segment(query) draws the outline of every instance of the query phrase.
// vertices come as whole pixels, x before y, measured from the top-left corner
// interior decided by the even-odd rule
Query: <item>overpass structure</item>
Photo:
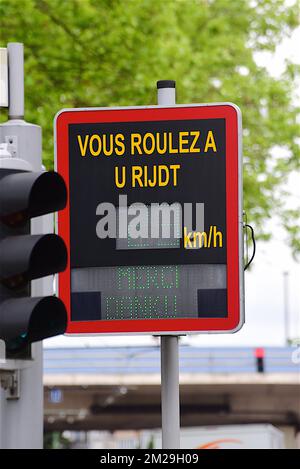
[[[68,430],[77,431],[100,430],[132,430],[157,428],[161,426],[160,399],[160,346],[147,346],[143,347],[83,348],[44,349],[44,385],[45,431]],[[203,348],[181,345],[180,350],[180,381],[181,427],[249,423],[268,423],[278,426],[288,427],[294,432],[300,432],[300,367],[292,357],[294,349],[290,347],[280,347],[260,349],[259,354],[255,348]],[[258,359],[262,356],[263,371],[258,372]]]

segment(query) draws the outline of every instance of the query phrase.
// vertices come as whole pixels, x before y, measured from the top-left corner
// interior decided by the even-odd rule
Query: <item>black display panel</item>
[[[71,268],[110,266],[209,264],[226,264],[226,236],[225,119],[198,119],[179,121],[122,122],[91,124],[69,124],[70,219]],[[184,236],[173,245],[155,246],[155,240],[150,240],[150,246],[138,246],[138,241],[127,249],[113,238],[100,239],[95,230],[101,216],[97,215],[97,207],[102,203],[110,203],[119,208],[119,195],[126,195],[128,206],[135,203],[142,203],[146,205],[168,203],[192,204],[194,210],[197,203],[204,204],[204,229],[207,239],[213,241],[209,246],[195,249],[184,247]],[[150,133],[156,139],[155,150],[150,154],[140,153],[137,146],[133,155],[131,149],[132,134],[138,134],[143,138]],[[116,187],[116,167],[119,167],[119,176],[126,172],[126,184],[122,187]],[[116,150],[120,152],[121,146],[116,144],[117,135],[123,135],[124,154],[118,155]],[[99,140],[103,151],[104,142],[103,136],[106,136],[106,153],[113,152],[108,156],[99,151]],[[215,147],[209,146],[205,148],[209,139],[209,132],[213,136]],[[146,139],[146,151],[151,150],[153,138]],[[157,152],[157,138],[160,138],[160,150],[167,148],[163,155]],[[140,178],[133,181],[132,172],[141,173]],[[163,184],[169,178],[168,184],[159,186],[159,176]],[[184,230],[184,220],[181,220],[182,233]],[[171,166],[180,166],[176,170],[172,170]]]
[[[77,124],[69,125],[69,144],[71,276],[71,321],[126,320],[130,319],[227,318],[226,227],[226,162],[225,119]],[[113,218],[109,236],[104,238],[100,236],[106,226],[103,221],[110,210]],[[169,218],[163,216],[165,205],[170,208]],[[187,211],[193,223],[187,226]],[[138,214],[139,221],[132,225]]]
[[[72,320],[76,321],[85,320],[103,320],[189,318],[226,317],[227,313],[226,265],[167,265],[108,267],[77,269],[73,269],[71,277],[72,285],[71,301],[72,305]]]

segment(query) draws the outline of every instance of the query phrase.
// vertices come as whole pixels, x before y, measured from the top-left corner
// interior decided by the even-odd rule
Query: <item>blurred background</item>
[[[299,445],[300,419],[300,352],[297,347],[300,342],[300,210],[299,142],[300,64],[299,0],[0,0],[1,47],[16,40],[25,44],[25,119],[43,127],[44,163],[48,169],[53,168],[53,118],[60,109],[71,107],[123,106],[156,104],[156,80],[176,79],[178,104],[189,103],[233,102],[241,108],[243,120],[244,204],[249,223],[254,227],[257,243],[255,260],[245,276],[246,324],[236,335],[200,335],[181,337],[181,368],[182,444],[189,448],[208,445],[226,447],[260,445],[295,447]],[[150,336],[124,337],[59,337],[44,342],[45,442],[46,447],[160,447],[160,394],[159,339]],[[1,111],[1,120],[6,121],[6,113]]]

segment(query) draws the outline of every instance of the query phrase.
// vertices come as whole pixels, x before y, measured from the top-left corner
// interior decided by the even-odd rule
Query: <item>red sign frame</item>
[[[213,332],[235,332],[241,328],[244,322],[243,266],[242,225],[241,146],[241,121],[239,108],[230,103],[205,105],[186,105],[170,107],[146,107],[66,109],[58,113],[55,120],[56,169],[63,176],[69,192],[69,146],[68,125],[73,124],[107,122],[154,121],[165,120],[215,119],[222,118],[226,121],[226,219],[231,221],[226,226],[227,252],[227,268],[228,318],[145,319],[84,321],[70,321],[71,290],[70,285],[70,260],[65,271],[59,274],[59,285],[58,292],[68,311],[68,321],[67,334],[163,334]],[[68,201],[66,208],[58,213],[58,233],[64,240],[70,252],[70,206]]]

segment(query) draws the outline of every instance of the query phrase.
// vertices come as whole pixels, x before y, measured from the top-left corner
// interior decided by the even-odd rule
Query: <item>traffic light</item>
[[[67,250],[63,240],[57,234],[30,234],[30,219],[63,209],[67,201],[67,191],[63,178],[56,172],[31,172],[0,168],[0,339],[5,340],[7,352],[12,355],[26,349],[30,343],[60,334],[65,332],[67,321],[67,313],[63,302],[55,296],[37,297],[30,297],[30,281],[63,271],[67,264]]]
[[[256,371],[259,373],[264,373],[265,369],[265,350],[262,348],[256,348],[255,351],[256,367]]]

